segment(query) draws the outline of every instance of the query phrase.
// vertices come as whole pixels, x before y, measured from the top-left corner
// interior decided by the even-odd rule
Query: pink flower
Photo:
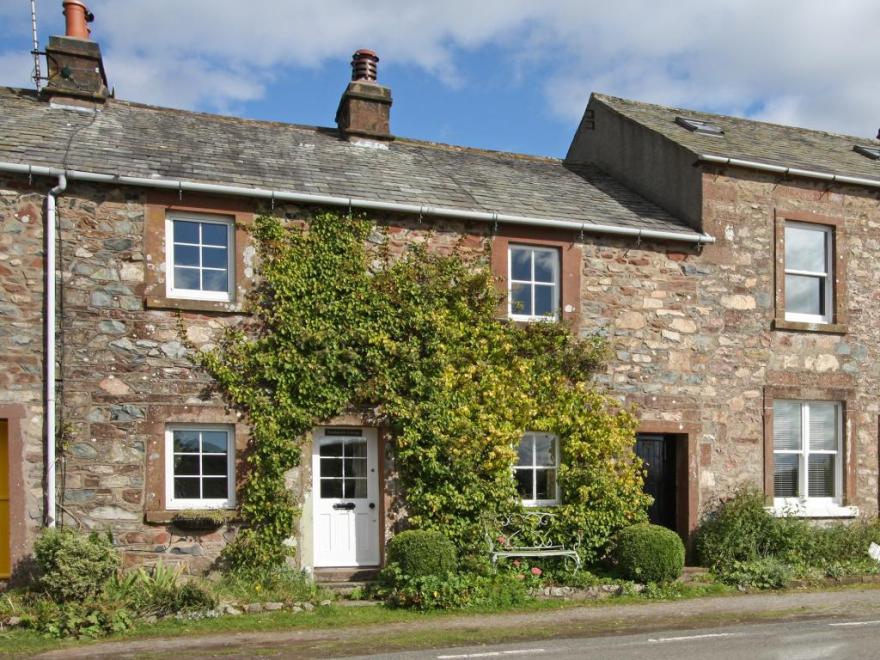
[[[498,543],[502,545],[506,545],[507,541],[505,537],[503,535],[499,535],[497,539]]]
[[[518,568],[521,564],[520,560],[514,560],[513,563],[514,567],[516,567]]]
[[[542,570],[538,567],[532,567],[531,570],[532,575],[536,576],[540,576],[542,574]]]

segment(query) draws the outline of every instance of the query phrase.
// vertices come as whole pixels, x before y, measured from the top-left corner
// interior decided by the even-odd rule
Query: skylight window
[[[880,145],[854,145],[853,150],[869,158],[876,160],[880,160]]]
[[[724,132],[722,128],[716,124],[698,119],[679,116],[677,116],[674,121],[679,125],[695,133],[716,136],[723,136]]]

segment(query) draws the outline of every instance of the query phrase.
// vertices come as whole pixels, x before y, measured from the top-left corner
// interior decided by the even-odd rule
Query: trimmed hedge
[[[666,528],[646,523],[642,523],[625,528],[619,532],[616,538],[614,553],[618,569],[624,578],[642,583],[674,581],[682,574],[685,558],[685,549],[682,541],[676,533]]]
[[[408,530],[395,535],[388,544],[388,558],[389,564],[396,564],[403,575],[410,577],[433,576],[442,576],[456,570],[456,549],[450,540],[440,532],[423,530]]]

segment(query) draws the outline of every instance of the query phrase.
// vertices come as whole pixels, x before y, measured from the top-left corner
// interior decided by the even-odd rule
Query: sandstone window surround
[[[527,432],[520,443],[517,463],[514,468],[518,492],[525,507],[558,505],[560,501],[557,479],[560,457],[558,438],[552,434]]]
[[[582,250],[571,232],[548,231],[530,227],[500,225],[491,242],[491,270],[498,283],[499,290],[504,296],[504,302],[499,314],[514,321],[528,321],[548,318],[534,315],[517,315],[511,306],[511,286],[518,278],[512,278],[511,249],[532,249],[556,254],[557,285],[552,295],[556,301],[557,319],[576,322],[579,318],[580,308]],[[530,276],[529,280],[522,280],[527,284],[536,285],[535,280]],[[537,282],[538,287],[549,284]]]
[[[253,223],[252,205],[246,200],[195,195],[188,193],[181,198],[165,191],[151,191],[146,198],[144,230],[144,250],[146,265],[144,295],[147,308],[241,313],[245,294],[252,284],[254,275],[253,266],[254,249],[247,230]],[[206,292],[201,267],[205,258],[210,260],[221,253],[218,236],[198,234],[195,244],[184,230],[178,233],[176,241],[174,231],[174,220],[215,224],[222,223],[228,227],[227,236],[226,292],[209,290],[220,285],[216,281],[222,278],[223,267],[210,273]],[[184,276],[198,275],[198,288],[193,289],[194,277],[180,282]],[[175,263],[185,269],[177,272],[178,278],[175,282]],[[192,230],[192,226],[180,225],[184,229]]]
[[[841,334],[846,333],[846,243],[845,222],[841,219],[800,211],[786,211],[776,209],[774,222],[776,254],[774,328],[782,330],[811,331]]]
[[[235,507],[235,438],[234,429],[231,425],[175,424],[167,426],[165,434],[165,451],[166,467],[165,484],[166,508],[170,510],[185,509],[230,509]]]
[[[854,419],[852,393],[847,390],[830,390],[790,387],[769,387],[765,389],[764,414],[764,490],[769,508],[774,514],[818,518],[856,517],[858,508],[851,505],[855,498],[855,432],[850,418]]]
[[[236,478],[230,484],[230,499],[235,497],[238,479],[243,470],[242,457],[245,453],[249,437],[248,425],[240,421],[238,414],[221,403],[209,402],[201,405],[162,403],[149,405],[146,410],[146,416],[140,431],[146,439],[146,463],[144,489],[144,517],[148,524],[166,524],[172,521],[176,512],[181,510],[168,500],[172,486],[169,476],[169,465],[172,460],[173,452],[169,450],[167,433],[169,428],[182,427],[228,428],[234,446],[233,453],[236,467],[229,472]],[[231,510],[235,507],[234,500],[226,509]]]

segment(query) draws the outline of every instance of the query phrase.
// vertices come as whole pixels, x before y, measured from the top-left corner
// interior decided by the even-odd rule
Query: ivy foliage
[[[297,511],[283,475],[299,463],[301,441],[315,425],[352,407],[370,409],[390,430],[409,522],[416,528],[440,530],[467,554],[486,554],[487,519],[519,508],[512,472],[523,430],[557,434],[561,441],[562,461],[558,476],[563,503],[556,511],[554,535],[571,545],[578,538],[585,558],[594,559],[616,530],[644,519],[647,498],[642,491],[642,466],[633,453],[635,419],[589,381],[605,354],[600,340],[576,337],[563,323],[514,324],[498,318],[500,299],[494,279],[486,265],[453,252],[442,256],[419,246],[392,257],[388,237],[371,221],[324,212],[304,224],[286,224],[275,217],[258,217],[254,231],[260,262],[260,283],[253,295],[254,321],[248,328],[230,331],[217,349],[202,354],[202,361],[232,401],[246,410],[252,427],[247,474],[240,490],[241,515],[248,524],[225,551],[233,566],[277,565],[284,560]]]

